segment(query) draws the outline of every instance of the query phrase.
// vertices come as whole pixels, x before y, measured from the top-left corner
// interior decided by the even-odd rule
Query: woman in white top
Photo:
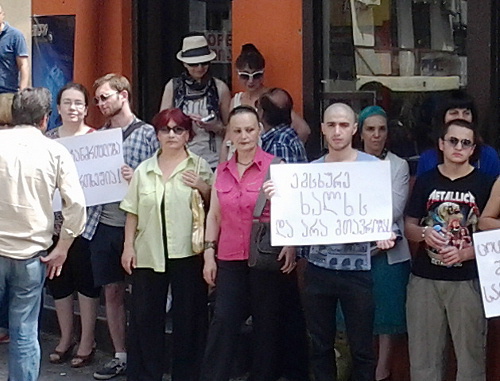
[[[237,58],[235,64],[240,83],[245,89],[245,91],[236,93],[232,99],[230,104],[229,111],[238,106],[243,105],[255,107],[259,98],[270,89],[264,85],[265,61],[263,56],[254,45],[249,43],[242,46],[241,53]],[[306,121],[292,110],[292,126],[297,133],[302,142],[306,142],[311,131]],[[223,147],[221,151],[221,162],[230,158],[234,152],[234,148],[231,147],[231,138],[227,132],[226,134]]]

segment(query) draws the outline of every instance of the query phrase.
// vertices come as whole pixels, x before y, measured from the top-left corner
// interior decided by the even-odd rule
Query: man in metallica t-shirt
[[[473,125],[463,120],[454,120],[444,125],[438,144],[443,157],[442,164],[418,178],[406,211],[405,232],[407,239],[422,243],[413,260],[412,273],[408,287],[407,312],[411,376],[412,380],[438,381],[443,379],[443,356],[448,330],[451,334],[457,359],[457,381],[485,381],[485,362],[486,320],[483,314],[472,236],[476,228],[480,212],[486,204],[494,179],[476,170],[470,163],[476,149],[476,132]]]

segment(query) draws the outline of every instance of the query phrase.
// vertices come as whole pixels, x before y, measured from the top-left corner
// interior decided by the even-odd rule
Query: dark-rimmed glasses
[[[101,104],[99,103],[104,103],[112,96],[119,93],[118,91],[116,91],[106,94],[102,94],[94,98],[94,103],[97,105]]]
[[[172,131],[177,135],[181,135],[185,132],[188,131],[184,128],[179,126],[170,127],[166,126],[159,128],[159,132],[167,134],[170,134],[170,131]]]
[[[250,79],[254,80],[258,80],[262,78],[264,74],[264,70],[259,70],[261,71],[258,71],[251,73],[246,72],[238,71],[238,76],[239,74],[240,79],[247,81],[251,80]]]
[[[466,148],[464,149],[471,148],[473,145],[474,147],[474,142],[468,139],[461,139],[461,140],[455,137],[451,137],[448,139],[444,139],[442,140],[448,143],[453,147],[455,147],[459,144],[457,143],[461,143],[462,148]]]

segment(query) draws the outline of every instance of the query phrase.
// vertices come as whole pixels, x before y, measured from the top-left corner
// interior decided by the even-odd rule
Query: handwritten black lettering
[[[489,287],[488,289],[486,286],[483,286],[483,292],[484,298],[487,303],[492,303],[496,301],[500,298],[500,293],[497,288],[497,284],[493,283]]]
[[[302,215],[310,215],[308,214],[316,215],[321,215],[321,208],[322,210],[321,200],[320,200],[316,197],[314,193],[312,193],[312,198],[316,201],[314,206],[311,205],[305,201],[304,200],[304,196],[303,192],[300,192],[300,196],[301,210]]]
[[[277,220],[276,223],[276,234],[281,236],[285,238],[292,238],[294,235],[294,231],[292,225],[286,220]]]
[[[80,176],[79,178],[82,188],[89,188],[107,185],[112,185],[122,183],[122,178],[120,173],[120,169],[115,169],[117,170],[112,170],[104,171],[93,173],[87,173]]]
[[[78,149],[71,149],[70,152],[75,162],[87,161],[92,160],[114,156],[122,155],[120,143],[116,142],[103,144],[88,146],[79,147]]]
[[[334,200],[341,199],[342,197],[340,192],[326,191],[323,194],[323,210],[329,212],[333,213],[334,215],[338,215],[334,208],[333,203],[334,205]]]
[[[292,176],[292,180],[289,186],[293,189],[329,189],[334,188],[345,189],[349,189],[351,185],[349,172],[339,172],[335,174],[331,172],[317,173],[302,172],[304,173],[294,174]]]
[[[350,217],[348,216],[352,216],[354,213],[354,208],[352,205],[348,205],[347,200],[347,194],[345,191],[343,195],[344,201],[344,215]]]

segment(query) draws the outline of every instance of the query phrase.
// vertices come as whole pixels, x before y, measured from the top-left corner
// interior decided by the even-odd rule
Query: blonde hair
[[[132,95],[131,90],[131,86],[129,80],[124,76],[117,74],[113,73],[109,73],[99,78],[95,81],[93,86],[94,90],[95,90],[106,83],[108,83],[111,88],[119,92],[126,90],[128,94],[129,101],[131,101],[131,97]]]
[[[12,123],[12,105],[13,101],[14,93],[2,93],[0,96],[0,128],[4,128],[10,126]]]

